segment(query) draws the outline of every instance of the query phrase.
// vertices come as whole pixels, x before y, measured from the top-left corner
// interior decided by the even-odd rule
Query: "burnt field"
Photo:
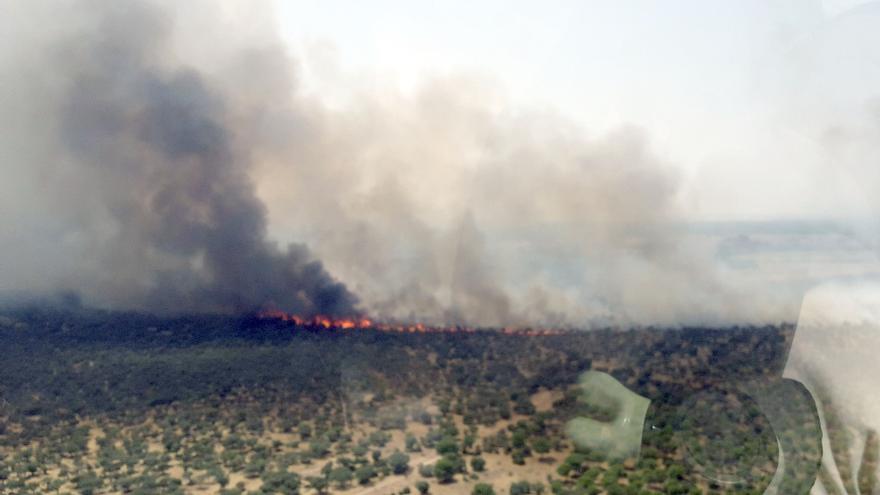
[[[496,493],[751,493],[770,480],[776,455],[775,444],[760,416],[741,403],[742,415],[728,418],[730,428],[750,431],[747,437],[723,440],[740,456],[751,456],[749,485],[715,484],[689,462],[687,440],[680,433],[685,420],[676,415],[705,390],[723,394],[746,383],[780,377],[792,327],[644,329],[517,333],[486,329],[448,329],[426,332],[368,328],[339,328],[252,317],[199,316],[159,317],[148,314],[35,308],[5,309],[0,316],[0,493],[408,493],[469,493],[480,483],[492,485]],[[655,432],[646,436],[639,459],[608,463],[592,452],[575,449],[563,430],[566,421],[578,415],[610,420],[614,413],[579,402],[578,377],[587,370],[606,371],[631,390],[651,399]]]

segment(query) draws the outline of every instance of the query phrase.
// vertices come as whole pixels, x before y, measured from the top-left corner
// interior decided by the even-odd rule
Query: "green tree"
[[[374,431],[368,436],[370,444],[380,447],[384,447],[389,440],[391,439],[391,435],[389,433],[381,431]]]
[[[407,434],[405,442],[406,442],[406,450],[410,452],[419,452],[421,449],[418,441],[415,436],[411,434]]]
[[[526,433],[522,430],[517,429],[512,435],[511,438],[511,445],[515,448],[523,448],[526,444]]]
[[[82,495],[92,495],[98,491],[103,486],[103,482],[94,471],[88,471],[78,475],[74,479],[75,487],[79,490]]]
[[[351,469],[345,466],[340,466],[332,470],[329,475],[329,481],[333,482],[338,488],[343,489],[347,487],[349,483],[353,478],[353,473]]]
[[[534,451],[540,454],[548,453],[551,448],[551,444],[549,439],[545,437],[539,437],[532,442],[532,447]]]
[[[484,483],[477,483],[473,488],[472,495],[496,495],[492,485]]]
[[[458,443],[454,437],[443,437],[436,445],[436,450],[439,454],[444,455],[454,454],[459,452],[459,447]]]
[[[469,434],[465,435],[462,444],[462,448],[464,452],[470,452],[474,445],[476,441],[477,437],[473,434]]]
[[[332,472],[333,468],[333,461],[331,460],[324,464],[324,465],[321,470],[322,475],[326,478]]]
[[[256,478],[260,476],[265,470],[266,466],[266,460],[263,458],[255,455],[251,460],[246,466],[244,471],[246,477],[251,478]]]
[[[435,464],[433,473],[440,483],[448,483],[452,481],[457,470],[456,462],[448,457],[443,457]]]
[[[407,454],[396,450],[395,452],[390,455],[388,459],[388,463],[392,470],[393,474],[404,474],[408,471],[410,458]]]
[[[421,480],[417,482],[416,482],[415,486],[418,491],[421,495],[425,495],[428,494],[430,486],[429,485],[426,481]]]
[[[471,466],[474,472],[481,472],[485,470],[485,463],[486,465],[485,459],[479,456],[471,458]]]
[[[326,494],[329,486],[329,482],[327,477],[321,476],[311,476],[306,479],[307,483],[308,483],[310,488],[314,490],[319,494]]]
[[[298,493],[300,484],[300,480],[297,474],[289,472],[274,471],[265,473],[262,477],[263,483],[260,490],[266,493],[281,493],[285,495],[294,495]]]
[[[322,458],[326,456],[330,453],[330,442],[324,438],[312,440],[309,445],[309,452],[313,458]]]
[[[215,480],[221,487],[225,487],[228,483],[229,479],[223,469],[219,465],[215,465],[208,469],[208,474],[215,479]]]
[[[531,493],[531,485],[526,481],[521,481],[512,483],[509,492],[510,495],[527,495]]]
[[[376,472],[374,467],[368,464],[366,464],[361,466],[356,470],[355,475],[359,484],[368,484],[372,478],[376,476]]]

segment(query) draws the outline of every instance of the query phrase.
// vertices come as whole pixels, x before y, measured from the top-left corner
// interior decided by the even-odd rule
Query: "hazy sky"
[[[554,1],[409,2],[397,1],[355,2],[331,1],[278,1],[277,8],[281,35],[301,58],[304,80],[324,99],[341,104],[351,95],[352,80],[410,90],[429,78],[464,73],[482,80],[521,105],[560,113],[583,124],[586,133],[599,134],[627,123],[645,129],[656,153],[682,170],[681,200],[694,219],[843,218],[877,213],[878,160],[880,67],[880,6],[854,0],[614,2]]]

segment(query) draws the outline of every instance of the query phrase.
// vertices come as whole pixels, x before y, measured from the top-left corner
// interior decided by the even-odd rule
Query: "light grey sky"
[[[481,79],[518,105],[557,112],[583,125],[586,134],[597,135],[627,124],[645,129],[655,152],[682,172],[681,202],[694,219],[744,220],[866,217],[877,213],[878,153],[877,102],[880,86],[880,7],[858,0],[796,1],[717,1],[529,2],[521,1],[441,2],[383,1],[367,2],[278,0],[276,7],[281,35],[301,61],[303,81],[326,101],[342,106],[365,83],[409,92],[431,78],[462,74]]]

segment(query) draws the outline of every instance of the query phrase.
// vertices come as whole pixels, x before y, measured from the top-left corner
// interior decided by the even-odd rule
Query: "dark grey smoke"
[[[110,273],[127,271],[120,263],[145,263],[142,299],[133,303],[153,310],[188,311],[244,311],[270,305],[301,314],[353,314],[356,298],[299,244],[282,250],[267,241],[266,209],[256,195],[249,173],[251,167],[249,149],[236,149],[236,135],[226,124],[225,103],[208,78],[195,69],[163,63],[169,22],[158,9],[132,2],[107,2],[100,5],[94,30],[79,34],[59,50],[58,68],[68,77],[60,106],[60,137],[74,162],[85,169],[87,187],[72,194],[94,195],[105,209],[115,232],[102,268]]]
[[[493,85],[464,73],[427,77],[410,90],[399,90],[393,77],[333,71],[333,61],[302,48],[293,60],[268,2],[129,0],[0,0],[0,31],[7,42],[0,49],[0,293],[51,294],[66,290],[81,294],[84,305],[171,311],[236,311],[271,305],[293,312],[342,314],[363,311],[381,319],[481,325],[554,325],[579,326],[776,322],[796,315],[801,293],[788,289],[789,271],[739,268],[717,258],[716,239],[685,228],[692,214],[686,191],[691,179],[655,153],[649,137],[636,124],[596,135],[557,112],[514,105]]]

